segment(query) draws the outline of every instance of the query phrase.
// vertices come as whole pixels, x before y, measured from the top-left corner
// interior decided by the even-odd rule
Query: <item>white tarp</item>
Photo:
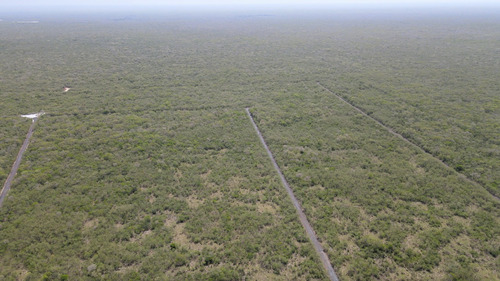
[[[32,119],[37,118],[42,115],[44,114],[43,110],[42,112],[32,114],[22,115],[20,116],[23,117]]]

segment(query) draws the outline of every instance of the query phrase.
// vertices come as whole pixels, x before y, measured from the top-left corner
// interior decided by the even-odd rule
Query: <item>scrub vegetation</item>
[[[352,11],[299,15],[277,13],[259,17],[237,13],[181,16],[170,14],[116,21],[108,18],[41,19],[39,24],[17,24],[6,19],[0,23],[0,178],[3,183],[32,122],[19,116],[44,110],[10,191],[0,211],[0,280],[328,280],[292,205],[244,110],[248,107],[326,251],[340,280],[500,280],[500,204],[493,195],[500,196],[500,82],[497,77],[499,66],[500,21],[493,13],[429,14],[379,14]],[[317,81],[438,158],[425,154],[393,135],[318,85]]]

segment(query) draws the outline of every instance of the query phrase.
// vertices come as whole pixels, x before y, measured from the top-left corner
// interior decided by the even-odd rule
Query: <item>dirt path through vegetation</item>
[[[313,245],[325,269],[330,280],[335,281],[339,281],[339,280],[323,248],[319,242],[317,237],[312,227],[308,221],[304,213],[300,204],[294,195],[294,194],[287,181],[276,162],[260,131],[257,126],[248,108],[245,108],[246,112],[251,121],[253,126],[259,137],[261,142],[265,149],[274,167],[279,175],[284,186],[298,214],[301,223],[305,229],[307,234]]]
[[[422,152],[426,154],[431,156],[438,161],[447,168],[453,171],[463,177],[463,179],[485,190],[498,202],[500,201],[499,197],[492,193],[486,188],[478,182],[475,181],[466,176],[466,175],[459,172],[454,169],[447,164],[436,156],[427,151],[422,147],[411,141],[384,124],[380,121],[371,116],[366,113],[361,109],[334,92],[324,86],[319,82],[317,82],[318,85],[341,100],[349,105],[357,111],[368,118],[375,122],[379,125],[386,129],[390,133],[408,143]]]
[[[0,194],[0,208],[2,207],[4,198],[5,198],[10,189],[12,181],[14,178],[16,174],[20,164],[23,154],[26,150],[28,147],[30,139],[33,133],[34,128],[38,117],[35,117],[28,131],[27,135],[21,148],[13,165]]]

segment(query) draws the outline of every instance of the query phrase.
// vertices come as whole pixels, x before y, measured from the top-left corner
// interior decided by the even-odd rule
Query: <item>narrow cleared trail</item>
[[[331,281],[339,281],[339,280],[323,248],[319,242],[317,237],[312,227],[308,221],[304,213],[300,204],[296,198],[281,170],[277,164],[272,154],[255,122],[248,108],[245,108],[246,112],[251,121],[253,126],[273,165],[280,177],[283,185],[285,188],[298,214],[301,223],[305,229],[307,234],[313,245],[326,271],[328,276]]]
[[[427,151],[422,147],[398,133],[391,128],[384,124],[380,121],[369,115],[360,108],[345,99],[324,86],[319,82],[317,82],[318,85],[328,92],[332,94],[342,101],[347,104],[360,113],[373,121],[395,136],[416,148],[420,151],[432,157],[437,161],[447,168],[459,175],[465,180],[470,183],[486,191],[495,201],[500,202],[500,198],[491,192],[480,183],[455,170],[442,160],[438,158],[438,157]]]
[[[2,207],[4,199],[9,191],[11,186],[11,184],[16,174],[22,159],[23,153],[27,150],[31,136],[32,136],[35,125],[38,118],[38,117],[34,118],[33,117],[33,121],[29,129],[26,137],[14,163],[8,176],[1,191],[0,196],[0,208]]]

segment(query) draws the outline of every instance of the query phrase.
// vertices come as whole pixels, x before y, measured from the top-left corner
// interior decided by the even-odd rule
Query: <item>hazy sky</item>
[[[315,10],[330,8],[341,9],[345,8],[350,9],[372,9],[427,8],[425,7],[438,8],[485,8],[489,9],[495,7],[494,11],[500,10],[500,0],[0,0],[0,16],[10,12],[21,13],[25,14],[30,13],[50,12],[57,11],[79,12],[88,11],[102,12],[107,11],[117,12],[122,11],[158,11],[166,9],[171,10],[204,11],[244,10],[246,11],[254,9],[260,10],[273,9],[271,10],[281,9],[304,10],[310,9]]]
[[[119,5],[171,5],[222,5],[227,6],[250,5],[266,5],[270,4],[291,5],[319,5],[340,4],[344,5],[348,4],[373,6],[378,4],[383,5],[391,4],[396,5],[441,5],[464,5],[471,6],[485,4],[498,4],[499,0],[411,0],[312,0],[308,1],[304,0],[0,0],[0,5],[18,6],[33,5],[37,6],[42,5],[52,5],[71,6],[76,5],[80,6]]]

